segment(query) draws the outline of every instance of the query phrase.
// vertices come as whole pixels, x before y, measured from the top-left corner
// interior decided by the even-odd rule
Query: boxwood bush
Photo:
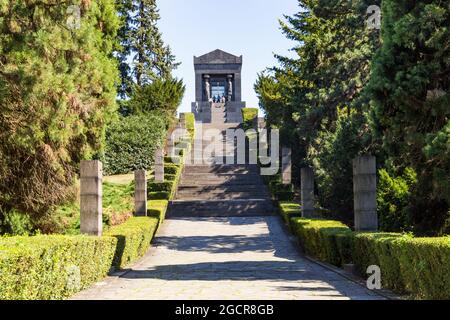
[[[243,126],[244,130],[254,129],[254,119],[257,118],[258,118],[258,109],[256,108],[243,108],[242,110],[243,122]]]
[[[145,254],[157,229],[158,225],[163,221],[167,207],[167,201],[150,202],[149,217],[135,217],[130,219],[125,223],[119,226],[112,227],[104,233],[104,237],[72,236],[56,236],[4,237],[0,238],[0,300],[19,300],[64,299],[102,279],[111,271],[123,268],[132,263]]]
[[[338,221],[320,220],[314,220],[299,218],[292,218],[291,223],[293,231],[298,237],[301,244],[307,254],[325,262],[338,266],[347,263],[354,263],[362,277],[366,276],[366,271],[369,265],[380,266],[382,274],[382,283],[385,288],[389,288],[401,294],[407,294],[414,298],[427,299],[450,299],[450,237],[428,238],[416,238],[410,235],[395,233],[359,233],[351,231],[348,227]]]
[[[162,146],[162,142],[166,135],[166,125],[164,120],[160,115],[152,114],[123,117],[109,126],[106,132],[106,143],[104,159],[104,170],[106,175],[126,174],[139,169],[150,169],[154,163],[154,155],[156,150]]]

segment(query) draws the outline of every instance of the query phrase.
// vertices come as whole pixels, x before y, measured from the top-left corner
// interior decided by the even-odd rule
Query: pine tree
[[[119,0],[118,8],[123,24],[120,33],[120,40],[122,45],[122,49],[119,53],[119,57],[121,64],[121,70],[122,86],[120,92],[122,97],[131,97],[134,85],[141,87],[151,83],[158,78],[169,79],[173,70],[178,66],[169,46],[165,45],[159,30],[157,24],[160,19],[159,11],[157,7],[156,0]]]
[[[372,102],[374,124],[378,134],[383,140],[383,144],[393,168],[400,174],[405,167],[411,166],[418,173],[418,184],[412,196],[410,209],[417,232],[426,233],[437,233],[444,230],[445,226],[450,226],[450,118],[450,35],[450,2],[435,0],[410,1],[404,0],[383,0],[382,46],[376,56],[369,88]]]
[[[303,164],[313,165],[318,173],[319,184],[328,186],[320,190],[320,197],[323,206],[350,222],[352,217],[351,164],[352,158],[367,148],[367,139],[368,131],[363,107],[366,101],[364,90],[369,80],[371,60],[379,45],[379,31],[368,29],[366,23],[368,6],[381,1],[353,0],[299,0],[300,11],[294,15],[286,17],[286,22],[281,22],[282,30],[288,39],[293,40],[296,45],[292,50],[298,55],[293,58],[277,56],[281,66],[273,69],[272,78],[261,77],[256,86],[262,107],[266,110],[269,122],[282,129],[283,143],[291,144]],[[338,196],[331,195],[336,190],[340,191]],[[353,132],[360,132],[352,136]]]

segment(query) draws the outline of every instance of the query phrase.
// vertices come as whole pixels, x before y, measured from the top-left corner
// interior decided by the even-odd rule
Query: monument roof
[[[242,56],[239,57],[226,52],[219,49],[218,49],[206,54],[199,57],[194,57],[194,64],[242,64]]]

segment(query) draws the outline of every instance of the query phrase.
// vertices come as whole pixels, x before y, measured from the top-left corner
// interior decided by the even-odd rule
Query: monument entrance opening
[[[196,77],[196,101],[192,103],[192,111],[195,115],[196,121],[206,123],[216,123],[220,122],[233,123],[242,123],[242,109],[245,108],[245,102],[241,101],[241,82],[242,56],[238,57],[220,50],[219,49],[199,57],[194,57],[194,65]]]

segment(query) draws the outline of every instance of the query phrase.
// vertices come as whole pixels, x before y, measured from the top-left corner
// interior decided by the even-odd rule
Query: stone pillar
[[[155,164],[154,168],[155,174],[155,182],[164,182],[164,154],[163,149],[158,149],[155,154]]]
[[[102,229],[103,225],[102,218],[102,163],[99,161],[82,161],[80,168],[80,225],[81,233],[94,236],[102,236]]]
[[[353,160],[354,209],[355,227],[355,231],[378,231],[377,201],[377,191],[376,158],[372,156],[362,156]]]
[[[138,216],[147,216],[147,179],[146,174],[148,173],[144,170],[138,170],[136,171],[135,172],[135,215]]]
[[[181,127],[184,131],[186,128],[186,114],[184,113],[180,113],[180,121]]]
[[[308,167],[301,169],[301,197],[302,213],[302,217],[307,218],[315,218],[316,216],[314,206],[315,201],[314,200],[314,173],[312,168]]]
[[[291,184],[292,182],[292,162],[291,158],[292,156],[292,152],[290,148],[284,148],[286,147],[282,148],[282,183],[286,185]]]

